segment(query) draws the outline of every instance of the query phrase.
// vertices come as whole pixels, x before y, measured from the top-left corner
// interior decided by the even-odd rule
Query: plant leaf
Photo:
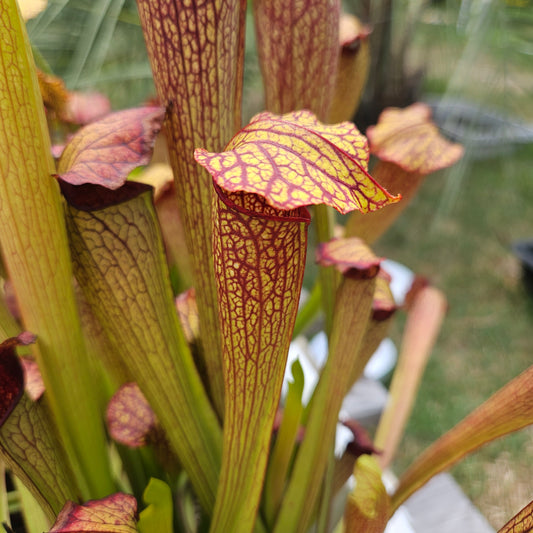
[[[397,365],[390,387],[389,401],[380,419],[375,437],[375,446],[383,451],[380,457],[380,465],[384,469],[390,464],[400,442],[417,394],[421,379],[447,310],[447,299],[441,291],[430,286],[421,289],[417,294],[409,311]]]
[[[203,166],[208,169],[219,186],[228,191],[246,191],[264,196],[269,204],[276,209],[287,210],[313,204],[328,204],[343,214],[356,208],[366,213],[400,199],[391,196],[374,181],[367,172],[368,150],[365,137],[349,122],[331,126],[322,124],[307,110],[279,116],[266,112],[255,116],[250,123],[237,134],[222,153],[210,153],[202,149],[195,150],[195,159]]]
[[[155,478],[151,478],[144,492],[143,497],[144,502],[149,506],[140,513],[138,528],[141,533],[173,533],[172,523],[173,519],[173,504],[172,493],[167,483]]]
[[[32,349],[47,388],[48,404],[53,411],[54,419],[71,462],[76,481],[87,498],[108,494],[116,488],[109,469],[107,444],[98,408],[99,398],[91,380],[91,368],[82,334],[72,283],[72,266],[70,260],[63,208],[56,181],[52,177],[56,169],[52,158],[48,129],[29,42],[15,0],[2,0],[0,12],[0,99],[2,103],[0,137],[2,152],[0,159],[0,246],[4,263],[15,291],[24,328],[38,333],[38,339]]]
[[[502,528],[497,533],[527,533],[533,530],[533,501],[532,501],[527,505],[516,515]]]
[[[199,355],[206,370],[210,393],[218,415],[222,419],[224,408],[224,396],[220,328],[218,320],[218,308],[213,268],[211,208],[213,196],[212,180],[208,173],[195,163],[193,151],[196,146],[215,151],[221,150],[241,126],[241,106],[244,53],[245,19],[247,0],[211,0],[207,2],[155,2],[151,0],[138,0],[137,4],[159,101],[168,106],[167,132],[170,160],[173,169],[180,216],[185,229],[186,241],[190,256],[198,305],[201,334]]]
[[[377,275],[380,269],[380,263],[382,259],[376,257],[372,251],[365,244],[361,239],[355,238],[344,238],[342,239],[335,239],[328,242],[319,244],[316,251],[317,261],[323,266],[334,266],[345,276],[357,278],[363,277],[373,278]]]
[[[268,526],[272,527],[282,501],[287,475],[297,439],[303,412],[302,398],[304,387],[304,373],[300,363],[297,358],[291,366],[293,381],[289,383],[281,423],[277,433],[269,461],[263,495],[265,517]]]
[[[213,214],[214,229],[213,234],[215,265],[223,343],[225,391],[224,447],[222,470],[212,528],[221,531],[245,531],[253,528],[262,488],[275,414],[277,410],[291,335],[297,310],[305,260],[309,214],[305,208],[289,211],[281,211],[273,208],[259,195],[244,193],[229,193],[217,187],[217,196]]]
[[[389,519],[390,499],[381,479],[382,472],[376,459],[368,455],[362,455],[358,459],[354,468],[354,475],[356,482],[354,490],[349,494],[345,511],[345,533],[383,533]]]
[[[448,141],[440,135],[438,128],[431,120],[431,110],[428,105],[421,103],[416,103],[404,109],[389,108],[382,112],[377,125],[369,127],[367,131],[371,152],[377,155],[381,160],[394,163],[410,173],[428,174],[440,169],[450,166],[462,157],[464,151],[462,146]]]
[[[346,251],[336,240],[321,247],[318,253],[319,260],[326,256],[328,265],[338,253],[342,269],[346,273],[337,292],[333,324],[329,345],[329,354],[310,404],[304,439],[297,454],[292,473],[274,529],[275,533],[290,531],[307,531],[319,494],[329,455],[334,442],[338,414],[350,383],[352,366],[360,350],[371,314],[371,308],[380,259],[374,257],[372,262],[368,260],[369,250],[358,240],[352,252],[352,261],[347,269]],[[360,273],[355,273],[360,267]]]
[[[62,180],[73,185],[89,183],[97,184],[114,190],[120,187],[126,180],[129,173],[137,167],[148,163],[152,153],[156,135],[160,131],[165,112],[163,108],[145,107],[116,112],[86,126],[78,131],[65,148],[58,164],[58,172]]]
[[[298,109],[309,109],[325,121],[332,100],[337,70],[340,1],[336,0],[325,2],[321,0],[253,0],[253,10],[257,41],[257,48],[265,89],[266,109],[276,113],[285,113]]]
[[[392,498],[393,510],[403,503],[409,496],[436,474],[450,467],[467,454],[487,443],[497,438],[518,430],[533,423],[533,365],[525,371],[508,383],[423,452],[421,456],[417,459],[401,477],[397,489]]]
[[[134,447],[140,447],[146,445],[148,436],[158,422],[153,411],[136,383],[127,383],[120,387],[110,400],[106,413],[107,426],[111,437],[118,442],[127,446]]]
[[[81,505],[71,502],[67,502],[61,511],[49,533],[137,533],[135,522],[135,517],[137,509],[137,503],[134,497],[126,494],[117,493],[99,500],[94,500]]]
[[[7,339],[0,344],[0,428],[18,403],[24,392],[24,378],[23,369],[19,359],[15,351],[15,347],[23,343],[16,337]]]
[[[370,65],[370,49],[369,36],[371,32],[368,26],[364,25],[357,17],[346,13],[342,13],[340,19],[339,39],[340,43],[340,52],[334,96],[328,119],[329,123],[334,123],[351,119],[355,114],[361,98],[366,82]]]
[[[152,201],[152,187],[131,181],[114,191],[92,184],[76,186],[60,182],[64,194],[67,200],[67,219],[75,274],[86,299],[132,378],[139,386],[158,418],[175,452],[188,475],[202,505],[208,511],[213,508],[221,457],[221,431],[180,326],[174,303],[160,230]]]

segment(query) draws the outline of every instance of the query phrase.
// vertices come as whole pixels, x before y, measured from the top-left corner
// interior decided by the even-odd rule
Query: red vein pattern
[[[215,198],[214,237],[215,266],[222,328],[225,383],[226,387],[223,464],[212,529],[218,531],[252,531],[264,476],[272,428],[278,403],[289,344],[296,314],[304,269],[309,215],[305,208],[289,211],[279,211],[266,204],[264,199],[254,194],[240,193],[228,193],[218,189],[219,197]]]
[[[225,151],[217,154],[200,149],[195,150],[196,160],[210,171],[218,185],[229,191],[246,191],[264,196],[269,204],[278,209],[292,209],[312,204],[328,204],[344,214],[356,208],[363,212],[372,211],[400,199],[390,195],[373,180],[367,171],[368,159],[368,149],[366,139],[352,124],[347,122],[331,126],[321,124],[309,111],[300,111],[280,116],[266,112],[258,115],[231,140]]]
[[[63,151],[57,168],[62,180],[74,185],[93,183],[115,190],[124,184],[129,173],[138,166],[148,164],[152,154],[156,135],[160,131],[165,109],[150,107],[143,107],[113,113],[98,121],[92,123],[78,131]]]
[[[16,338],[8,338],[0,346],[0,428],[18,403],[24,392],[24,377],[22,365],[15,351],[15,347],[22,343]]]
[[[377,125],[369,127],[367,131],[372,153],[376,154],[381,160],[394,163],[409,173],[428,174],[452,165],[462,156],[464,151],[462,146],[448,141],[440,135],[438,128],[431,120],[431,109],[426,104],[416,103],[404,109],[389,108],[382,112]]]
[[[502,528],[497,533],[527,533],[533,531],[533,501],[532,501],[518,513]]]
[[[193,152],[195,147],[201,146],[214,151],[220,151],[240,126],[240,116],[246,0],[212,0],[208,2],[176,0],[137,0],[138,7],[159,100],[168,107],[167,137],[171,163],[173,168],[180,211],[187,234],[187,244],[193,265],[194,281],[199,306],[200,324],[205,353],[210,355],[206,361],[211,390],[220,415],[223,401],[223,386],[221,378],[220,344],[216,296],[213,278],[213,264],[211,244],[211,208],[212,182],[210,176],[194,162]]]
[[[115,493],[103,499],[90,501],[82,505],[78,505],[72,502],[66,503],[49,533],[137,533],[136,523],[137,503],[133,496],[120,493]]]
[[[343,238],[341,239],[334,239],[326,243],[320,243],[317,248],[317,262],[323,266],[335,266],[343,275],[352,277],[365,278],[373,278],[379,273],[381,258],[376,257],[370,248],[361,239],[355,238]],[[355,271],[361,272],[358,274],[353,272]]]
[[[254,15],[257,38],[257,47],[265,88],[266,108],[272,112],[284,113],[300,109],[310,109],[322,119],[326,118],[332,100],[336,77],[339,48],[339,24],[340,2],[336,0],[254,0]]]
[[[111,437],[116,441],[127,446],[134,447],[140,447],[146,445],[150,433],[158,423],[155,415],[144,395],[136,383],[126,383],[118,389],[109,402],[106,412],[106,419],[109,432]]]

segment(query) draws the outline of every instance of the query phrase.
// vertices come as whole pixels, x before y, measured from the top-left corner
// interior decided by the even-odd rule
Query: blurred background
[[[451,169],[429,176],[420,193],[391,230],[375,246],[377,253],[402,263],[444,291],[449,301],[449,312],[428,368],[394,469],[399,474],[419,452],[514,376],[533,364],[533,294],[524,282],[522,264],[513,251],[513,243],[533,238],[533,3],[529,0],[351,0],[343,7],[371,24],[372,65],[367,90],[355,122],[361,130],[375,122],[380,111],[390,105],[402,107],[421,99],[434,107],[435,118],[444,135],[465,145],[465,157]],[[140,104],[155,95],[134,0],[49,0],[47,10],[27,24],[38,62],[63,78],[70,90],[99,90],[110,97],[114,110]],[[494,526],[499,527],[533,498],[533,432],[531,428],[489,445],[453,469],[453,474],[471,499]],[[248,118],[262,108],[261,82],[254,49],[252,25],[248,24],[244,116]],[[401,331],[401,319],[392,336],[399,343]]]

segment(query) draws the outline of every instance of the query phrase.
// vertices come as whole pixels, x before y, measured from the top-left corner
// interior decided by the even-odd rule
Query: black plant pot
[[[522,271],[524,283],[529,292],[533,297],[533,238],[528,240],[518,241],[513,244],[513,250],[516,256],[520,259],[522,266]]]

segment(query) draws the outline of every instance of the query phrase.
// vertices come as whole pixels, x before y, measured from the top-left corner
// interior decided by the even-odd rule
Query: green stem
[[[293,333],[293,338],[295,338],[303,332],[311,323],[313,319],[317,316],[321,306],[321,287],[320,283],[315,283],[308,298],[298,312]]]
[[[333,313],[335,305],[335,297],[339,279],[338,271],[331,267],[319,266],[319,277],[321,288],[322,305],[325,317],[325,331],[329,338],[332,329],[333,321]],[[317,243],[327,242],[333,238],[334,216],[333,209],[325,205],[317,205],[315,208],[315,223]]]

